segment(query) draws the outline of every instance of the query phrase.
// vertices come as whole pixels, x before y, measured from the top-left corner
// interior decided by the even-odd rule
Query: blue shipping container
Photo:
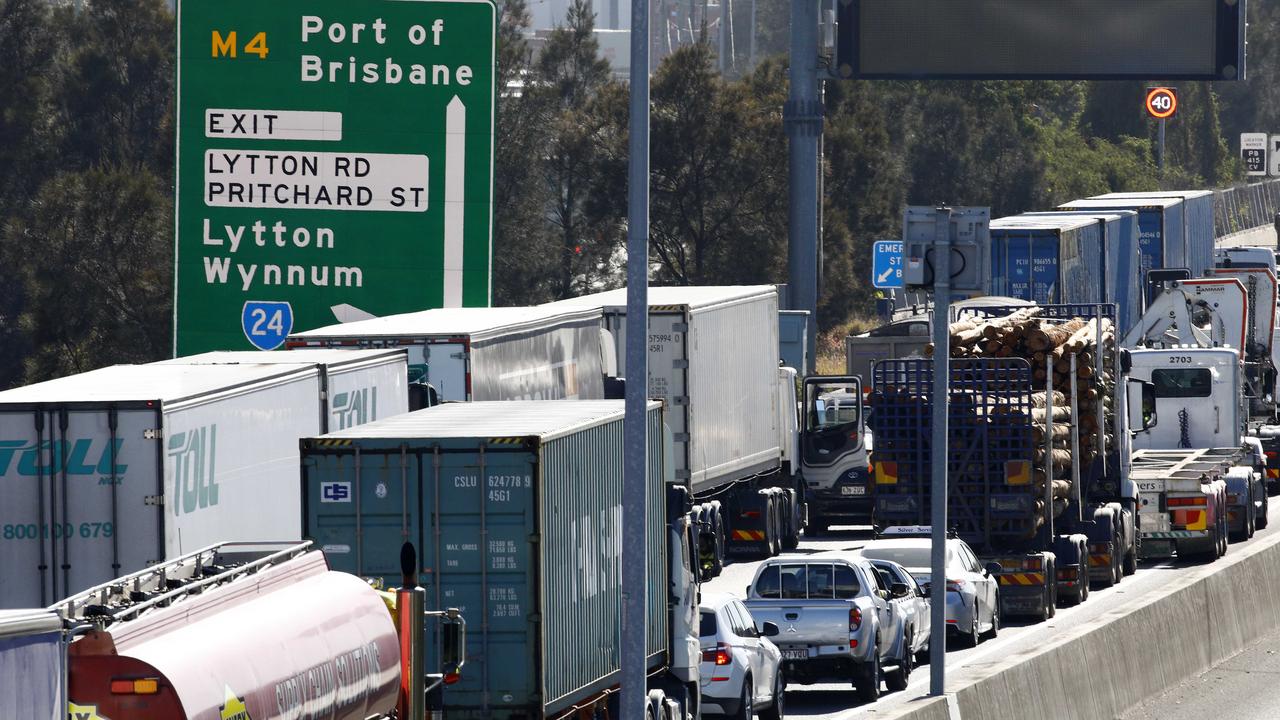
[[[1102,229],[1095,219],[1067,216],[1013,216],[994,220],[990,224],[990,244],[988,262],[991,274],[989,294],[1013,297],[1039,303],[1060,303],[1067,302],[1090,303],[1102,302],[1102,287],[1104,249]]]
[[[514,401],[451,403],[302,441],[305,534],[321,546],[333,569],[381,580],[387,587],[400,585],[399,551],[407,539],[419,549],[420,578],[430,608],[460,608],[467,622],[468,662],[460,682],[444,691],[448,718],[541,718],[562,711],[618,682],[622,533],[634,531],[624,520],[622,501],[623,402],[619,401]],[[648,646],[650,668],[662,664],[667,644],[668,565],[665,481],[667,466],[661,404],[652,402],[648,414],[650,444],[646,536],[648,550]],[[428,638],[428,667],[436,666],[434,636]]]
[[[1113,193],[1099,196],[1095,199],[1109,200],[1118,199],[1148,201],[1152,199],[1173,199],[1182,200],[1183,238],[1185,265],[1191,272],[1191,277],[1205,277],[1213,266],[1213,253],[1215,242],[1215,211],[1212,191],[1205,190],[1187,191],[1165,191],[1126,193]]]
[[[1132,279],[1135,285],[1143,286],[1148,271],[1155,269],[1188,267],[1185,254],[1183,208],[1181,200],[1167,197],[1131,199],[1100,199],[1094,198],[1074,201],[1062,205],[1057,209],[1070,211],[1129,210],[1138,212],[1139,248],[1139,264],[1137,276]]]
[[[1121,337],[1140,319],[1142,304],[1139,286],[1133,279],[1136,275],[1138,252],[1138,214],[1134,211],[1058,211],[1041,213],[1025,213],[1025,217],[1069,215],[1092,218],[1101,225],[1104,245],[1103,266],[1102,302],[1115,304],[1117,308],[1116,321]],[[1075,298],[1064,297],[1063,301],[1069,303],[1083,302]]]

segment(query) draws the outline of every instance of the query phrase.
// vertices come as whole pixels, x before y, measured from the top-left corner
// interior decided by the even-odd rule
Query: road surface
[[[1059,630],[1094,621],[1107,614],[1121,611],[1137,597],[1161,590],[1173,575],[1198,564],[1174,560],[1141,562],[1138,573],[1111,588],[1092,590],[1087,603],[1071,608],[1058,608],[1056,617],[1046,623],[1035,623],[1022,619],[1003,619],[998,639],[984,641],[976,648],[950,650],[947,655],[948,675],[962,668],[979,669],[1016,653],[1030,650],[1043,644]],[[883,694],[877,703],[860,706],[852,691],[852,685],[791,686],[787,694],[787,716],[823,720],[872,720],[907,701],[928,694],[929,665],[916,667],[905,692]],[[796,552],[807,554],[831,551],[852,553],[871,539],[869,529],[835,528],[832,533],[812,540],[805,539]],[[742,598],[760,562],[734,562],[726,567],[721,576],[703,585],[707,591],[732,593]],[[1252,678],[1245,676],[1240,682],[1257,686],[1243,697],[1252,697],[1264,684],[1274,686],[1277,699],[1271,712],[1239,717],[1280,718],[1280,659],[1276,659],[1276,674]],[[1258,531],[1258,538],[1280,531],[1280,503],[1272,503],[1270,516],[1274,521],[1268,529]],[[1164,715],[1136,715],[1133,719],[1156,717],[1163,719]],[[1193,717],[1197,720],[1212,715],[1202,714]],[[1276,647],[1280,650],[1280,636],[1276,636]],[[948,691],[955,686],[948,681]]]

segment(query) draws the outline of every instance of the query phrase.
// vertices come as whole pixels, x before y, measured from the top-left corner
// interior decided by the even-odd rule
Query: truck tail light
[[[858,608],[852,608],[849,612],[849,631],[854,632],[858,631],[862,622],[862,611]]]
[[[702,653],[702,661],[712,663],[718,666],[723,666],[731,664],[732,660],[730,653],[731,647],[725,643],[717,643],[714,649],[704,649]]]
[[[1022,569],[1029,571],[1040,571],[1043,567],[1043,559],[1040,555],[1033,557],[1028,557],[1023,559],[1022,564]]]
[[[1278,456],[1280,456],[1280,452],[1272,451],[1265,451],[1265,456],[1269,459],[1274,459]]]
[[[157,678],[142,678],[140,679],[113,679],[110,684],[110,691],[112,694],[119,695],[131,694],[136,695],[152,695],[158,693],[159,687],[159,682]]]
[[[1201,496],[1197,497],[1176,497],[1168,498],[1167,503],[1167,507],[1181,507],[1200,506],[1202,507],[1207,505],[1207,498]]]

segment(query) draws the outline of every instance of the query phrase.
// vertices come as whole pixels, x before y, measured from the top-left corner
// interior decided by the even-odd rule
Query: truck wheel
[[[711,512],[713,529],[713,577],[719,576],[726,565],[726,529],[723,517],[718,506],[714,507]]]
[[[1131,575],[1136,573],[1137,569],[1137,558],[1136,549],[1132,548],[1124,554],[1123,569],[1124,575]]]
[[[1269,499],[1267,493],[1264,491],[1262,498],[1262,507],[1258,516],[1256,526],[1257,529],[1264,529],[1267,527],[1269,520],[1268,516],[1269,510]]]
[[[880,694],[880,667],[879,652],[881,648],[877,645],[872,648],[872,658],[858,668],[858,674],[854,683],[858,698],[864,703],[871,703],[876,701]]]

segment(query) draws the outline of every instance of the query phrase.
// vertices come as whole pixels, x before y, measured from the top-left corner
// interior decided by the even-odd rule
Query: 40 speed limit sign
[[[1149,115],[1156,119],[1168,119],[1176,113],[1178,105],[1176,89],[1167,87],[1155,87],[1146,89],[1145,108]]]

